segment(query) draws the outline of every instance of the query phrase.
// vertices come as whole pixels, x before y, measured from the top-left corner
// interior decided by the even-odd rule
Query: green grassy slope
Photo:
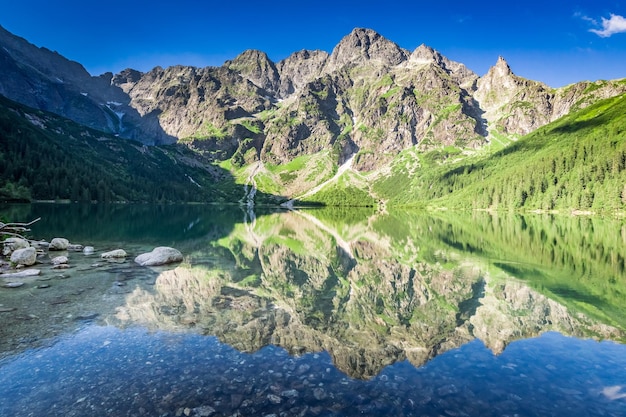
[[[522,138],[513,144],[487,156],[467,157],[457,162],[442,164],[424,164],[410,176],[403,164],[396,164],[390,175],[384,177],[375,184],[375,191],[389,200],[389,204],[409,205],[426,204],[434,207],[532,210],[536,209],[551,210],[577,209],[598,211],[613,210],[623,210],[626,206],[626,94],[599,102],[583,110],[573,113]],[[426,161],[422,154],[420,161]]]

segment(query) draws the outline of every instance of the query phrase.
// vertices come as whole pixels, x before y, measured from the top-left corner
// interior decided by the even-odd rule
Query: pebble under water
[[[9,416],[383,416],[623,416],[626,411],[626,382],[623,377],[626,366],[626,347],[617,343],[574,339],[555,333],[547,333],[537,338],[514,342],[501,355],[495,356],[478,340],[438,356],[420,369],[404,361],[387,367],[377,376],[369,380],[351,379],[334,367],[327,352],[310,353],[292,357],[284,349],[270,345],[252,354],[242,353],[210,336],[185,333],[151,332],[139,327],[126,329],[90,324],[47,347],[28,351],[0,363],[0,415]]]

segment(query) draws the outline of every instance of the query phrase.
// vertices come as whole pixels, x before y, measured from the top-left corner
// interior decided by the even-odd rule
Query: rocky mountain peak
[[[339,42],[330,55],[324,51],[302,50],[275,64],[265,52],[249,49],[220,67],[157,67],[145,73],[128,69],[116,75],[108,73],[94,78],[79,64],[45,48],[36,46],[0,28],[0,94],[25,105],[59,114],[83,125],[149,144],[170,143],[178,140],[195,145],[203,140],[207,152],[219,151],[219,158],[245,153],[253,142],[238,143],[254,136],[256,153],[249,152],[249,162],[269,154],[264,150],[275,149],[274,156],[288,158],[334,146],[342,157],[357,148],[364,150],[355,162],[356,169],[368,170],[389,162],[382,155],[390,155],[417,144],[426,149],[441,145],[480,146],[477,135],[484,135],[492,126],[503,134],[522,135],[566,113],[586,95],[586,104],[624,91],[624,84],[599,84],[592,95],[586,93],[589,83],[560,90],[515,75],[502,56],[481,79],[461,63],[450,60],[429,46],[421,45],[411,53],[371,29],[356,28]],[[237,121],[243,118],[256,119],[251,130]],[[278,107],[275,99],[287,101]]]
[[[232,60],[225,63],[230,68],[234,70],[239,70],[253,64],[256,66],[273,65],[273,63],[265,52],[259,50],[249,49],[244,51]]]
[[[414,50],[410,57],[410,61],[414,63],[429,63],[433,62],[437,63],[440,62],[442,58],[441,54],[432,48],[424,44],[422,44]]]
[[[334,49],[329,59],[327,67],[327,72],[331,72],[347,65],[357,65],[371,62],[380,64],[386,66],[395,66],[408,59],[409,52],[371,29],[355,28],[350,34],[344,37]]]
[[[238,73],[252,82],[257,86],[273,93],[277,93],[280,82],[280,77],[275,64],[270,59],[266,53],[262,51],[249,49],[243,52],[234,59],[225,63],[225,66]]]
[[[509,76],[513,75],[513,73],[510,67],[505,59],[501,56],[499,56],[497,62],[495,66],[491,68],[489,72],[493,73],[494,76],[501,77]]]
[[[119,87],[126,93],[138,82],[139,82],[144,74],[142,72],[132,69],[128,68],[113,76],[111,80],[111,84]]]
[[[419,47],[414,50],[406,64],[410,68],[421,67],[425,65],[434,65],[442,69],[447,73],[461,86],[469,88],[475,81],[479,77],[478,76],[462,64],[451,60],[442,55],[440,52],[422,43]]]
[[[487,73],[479,79],[477,85],[478,89],[477,94],[478,98],[483,98],[490,91],[497,91],[503,93],[503,95],[507,97],[506,100],[509,100],[514,92],[512,91],[517,88],[517,81],[511,69],[505,59],[500,55],[495,65],[491,67]]]

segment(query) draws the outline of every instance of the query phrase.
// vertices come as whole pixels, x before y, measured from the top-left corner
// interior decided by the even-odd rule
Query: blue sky
[[[82,64],[94,75],[108,71],[117,72],[128,67],[146,71],[157,65],[164,66],[179,64],[202,66],[218,66],[247,49],[262,49],[276,62],[301,49],[319,49],[331,52],[334,46],[355,27],[371,28],[404,48],[412,50],[424,42],[449,58],[463,63],[481,76],[503,55],[516,74],[557,87],[577,81],[626,78],[626,2],[611,0],[495,2],[447,1],[412,2],[390,0],[332,1],[325,0],[280,2],[237,0],[224,2],[181,0],[173,2],[118,0],[99,2],[68,0],[0,0],[0,26],[38,46],[44,46]]]

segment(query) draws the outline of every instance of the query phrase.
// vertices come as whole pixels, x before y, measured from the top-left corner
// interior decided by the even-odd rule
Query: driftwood
[[[31,231],[28,227],[42,219],[38,218],[28,223],[4,223],[0,222],[0,236],[5,235],[21,238],[27,240],[23,235],[23,233]]]

